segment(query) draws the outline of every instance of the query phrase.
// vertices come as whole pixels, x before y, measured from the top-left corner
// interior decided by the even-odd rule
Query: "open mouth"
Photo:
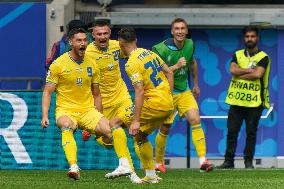
[[[100,43],[101,45],[105,45],[107,42],[107,40],[101,40]]]
[[[79,53],[80,53],[84,54],[86,49],[85,47],[81,47],[80,49],[79,47]]]
[[[180,39],[184,38],[184,35],[177,35],[177,38]]]

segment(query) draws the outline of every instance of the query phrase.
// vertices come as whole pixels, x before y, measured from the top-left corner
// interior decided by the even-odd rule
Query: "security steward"
[[[246,126],[246,143],[244,151],[244,160],[245,168],[251,169],[254,168],[253,161],[255,150],[257,131],[258,125],[263,109],[270,107],[269,100],[268,88],[270,68],[270,59],[268,55],[257,47],[257,45],[259,38],[258,30],[256,27],[248,26],[243,29],[243,35],[245,44],[245,48],[237,51],[234,54],[230,66],[230,72],[232,76],[226,99],[226,103],[230,105],[228,116],[227,125],[228,130],[227,137],[227,146],[225,156],[225,161],[217,168],[226,169],[230,169],[234,168],[234,160],[236,148],[237,147],[238,135],[244,119]]]

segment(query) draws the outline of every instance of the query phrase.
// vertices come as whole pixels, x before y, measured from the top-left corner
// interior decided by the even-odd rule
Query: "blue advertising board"
[[[46,3],[0,3],[0,22],[1,54],[0,77],[43,77],[45,72],[44,69],[44,64],[46,57]],[[0,83],[0,89],[20,89],[25,88],[26,84],[24,83],[20,84],[11,82],[6,82],[4,83]],[[33,88],[38,88],[40,84],[35,84]]]

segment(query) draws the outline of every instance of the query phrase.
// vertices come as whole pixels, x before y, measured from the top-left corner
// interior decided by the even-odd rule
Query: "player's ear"
[[[72,46],[72,42],[73,41],[69,40],[69,45]]]

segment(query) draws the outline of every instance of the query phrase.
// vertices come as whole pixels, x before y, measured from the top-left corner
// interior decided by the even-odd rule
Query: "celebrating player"
[[[133,106],[132,101],[127,88],[121,76],[120,68],[119,63],[119,58],[121,55],[120,48],[117,40],[109,40],[111,32],[110,27],[108,23],[104,21],[95,21],[92,28],[92,33],[94,38],[94,42],[88,45],[86,50],[86,54],[91,57],[92,61],[96,63],[100,72],[100,89],[102,100],[102,111],[106,118],[110,120],[111,129],[121,133],[121,137],[118,145],[114,145],[120,148],[114,148],[119,157],[126,156],[133,170],[134,169],[131,157],[127,147],[127,138],[123,129],[121,126],[125,127],[129,127],[132,121],[133,115]],[[126,168],[121,166],[121,161],[117,169],[110,173],[106,174],[106,178],[113,178],[123,176]],[[130,176],[131,181],[135,183],[140,183],[141,179],[133,172]],[[110,146],[109,141],[106,141],[104,137],[101,137],[96,139],[101,144]],[[90,135],[86,130],[82,134],[83,139],[88,141]],[[127,154],[122,153],[121,148],[124,152],[127,148]]]
[[[74,29],[69,32],[69,42],[72,47],[71,51],[65,53],[54,61],[51,65],[46,80],[46,85],[43,92],[42,101],[42,127],[45,128],[49,125],[48,113],[52,92],[56,89],[56,123],[62,132],[62,146],[69,164],[70,168],[68,176],[76,180],[80,178],[79,168],[77,164],[77,149],[73,134],[77,128],[86,130],[98,136],[104,136],[110,140],[113,138],[113,142],[115,149],[119,149],[120,157],[119,155],[121,166],[125,167],[123,174],[125,175],[129,175],[133,172],[126,156],[127,153],[129,153],[127,148],[121,148],[120,145],[125,146],[121,140],[124,136],[118,129],[111,132],[108,119],[95,109],[95,105],[99,109],[101,109],[101,97],[99,89],[99,69],[89,56],[85,56],[85,50],[87,46],[87,40],[86,31],[80,28],[78,29]]]
[[[194,146],[195,146],[200,163],[200,171],[204,171],[208,172],[213,169],[213,165],[206,160],[206,145],[204,133],[201,126],[198,106],[194,97],[199,97],[200,91],[198,86],[197,67],[197,63],[193,57],[194,49],[194,45],[192,40],[186,38],[188,31],[187,23],[184,19],[178,18],[171,23],[171,31],[173,38],[168,39],[154,46],[153,47],[153,51],[157,53],[161,57],[174,73],[174,107],[177,109],[180,116],[184,116],[191,125],[192,129],[192,135]],[[163,126],[160,128],[156,138],[156,169],[166,173],[166,168],[164,164],[164,157],[167,137],[169,133],[171,125],[174,121],[174,112],[165,122]],[[194,83],[192,91],[189,89],[188,80],[189,70],[193,77]]]
[[[137,42],[135,30],[132,28],[123,28],[118,33],[118,38],[120,47],[124,54],[128,56],[129,58],[125,66],[126,71],[131,81],[135,91],[134,116],[133,121],[129,129],[129,133],[135,137],[135,143],[139,146],[134,150],[138,150],[137,154],[140,154],[140,158],[142,165],[146,172],[146,176],[142,180],[149,183],[158,183],[158,178],[155,172],[155,168],[153,160],[153,149],[151,144],[146,137],[153,132],[156,128],[160,126],[167,117],[171,115],[173,108],[173,99],[171,93],[171,89],[170,84],[172,87],[173,74],[166,64],[154,53],[148,50],[140,48],[137,48],[136,42]]]

